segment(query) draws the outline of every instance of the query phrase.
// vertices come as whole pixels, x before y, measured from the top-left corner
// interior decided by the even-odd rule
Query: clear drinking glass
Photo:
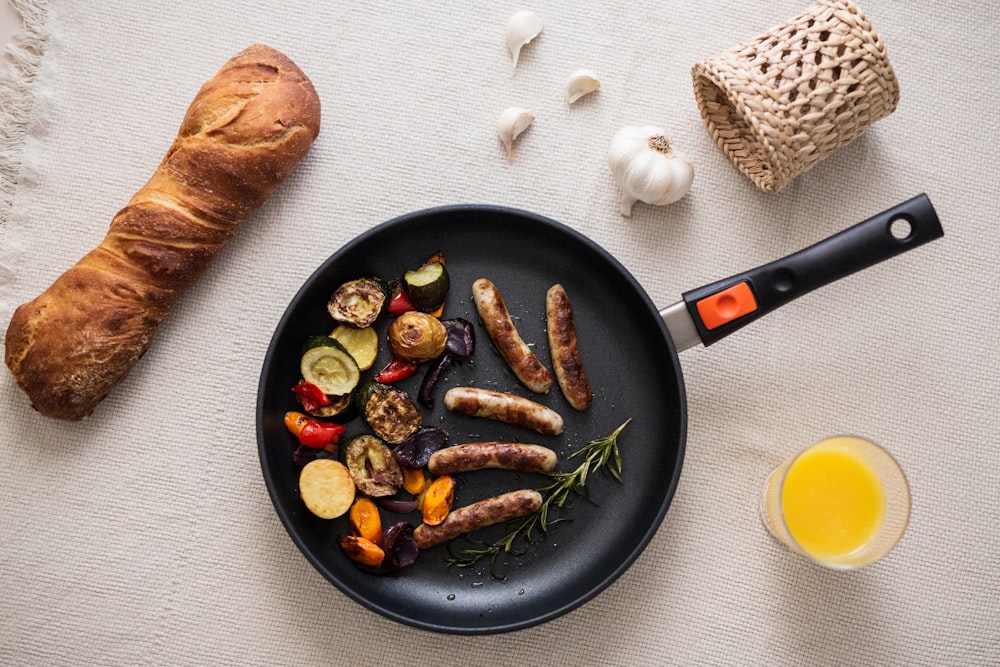
[[[826,567],[845,570],[867,565],[887,555],[900,540],[908,524],[911,500],[907,479],[897,461],[880,446],[864,438],[847,435],[838,435],[820,441],[802,450],[782,463],[767,479],[760,498],[760,514],[762,521],[771,534],[790,549]]]

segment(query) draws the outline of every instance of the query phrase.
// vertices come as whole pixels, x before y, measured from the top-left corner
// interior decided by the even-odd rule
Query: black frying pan
[[[941,236],[943,232],[928,199],[922,195],[787,258],[685,294],[682,302],[660,311],[626,269],[596,243],[564,225],[533,213],[493,206],[448,206],[407,214],[365,232],[332,255],[302,286],[279,322],[265,358],[258,391],[257,434],[263,476],[278,515],[296,545],[321,574],[355,601],[395,621],[434,631],[464,634],[498,633],[527,627],[556,618],[599,594],[629,567],[655,534],[674,494],[683,461],[687,423],[684,385],[677,350],[699,343],[710,344],[763,314],[815,288]],[[349,531],[346,517],[328,522],[312,515],[301,503],[292,456],[295,441],[282,424],[285,411],[299,409],[290,388],[300,379],[298,364],[304,338],[333,329],[325,305],[333,289],[346,280],[369,275],[395,278],[437,250],[445,255],[452,280],[445,316],[463,317],[476,324],[479,345],[473,360],[452,368],[439,390],[436,408],[425,412],[425,423],[443,426],[450,434],[449,445],[473,440],[514,439],[546,445],[560,453],[562,470],[576,466],[564,457],[592,439],[605,436],[629,417],[633,419],[620,438],[624,467],[624,485],[600,474],[587,483],[595,504],[579,498],[564,513],[571,521],[555,525],[543,541],[525,547],[523,554],[499,559],[492,574],[488,560],[468,570],[444,564],[445,546],[423,552],[415,565],[387,578],[364,573],[340,552],[335,537]],[[585,368],[595,391],[595,401],[585,413],[570,408],[556,386],[540,401],[561,412],[567,424],[563,436],[534,436],[495,422],[448,414],[439,398],[448,386],[479,385],[530,396],[491,347],[471,301],[471,283],[482,276],[496,282],[523,336],[549,366],[544,319],[545,292],[553,283],[563,283],[572,301]],[[545,486],[545,477],[491,470],[462,475],[455,502],[463,504],[511,490]],[[505,533],[503,525],[480,530],[471,537],[488,544]],[[399,385],[415,397],[421,374]],[[476,544],[462,537],[451,546],[455,550]],[[382,350],[373,371],[389,361]],[[349,433],[364,428],[358,420],[349,425]]]

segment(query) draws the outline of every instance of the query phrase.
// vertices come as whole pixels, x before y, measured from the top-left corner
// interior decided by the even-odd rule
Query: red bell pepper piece
[[[415,362],[402,359],[398,357],[394,357],[374,378],[376,382],[385,383],[392,383],[402,380],[415,374],[419,365]]]
[[[317,410],[321,407],[328,405],[330,401],[321,388],[316,385],[303,380],[293,387],[292,390],[298,398],[307,412],[312,412]]]
[[[313,448],[335,451],[341,435],[346,431],[345,426],[320,421],[312,417],[299,412],[289,411],[284,415],[284,423],[286,427],[298,440],[300,444]]]
[[[322,449],[327,449],[338,444],[340,438],[346,431],[345,427],[339,424],[323,422],[316,420],[312,420],[303,426],[302,430],[298,433],[298,439],[301,444],[311,448]]]
[[[406,293],[401,287],[397,287],[394,291],[390,299],[388,310],[389,315],[396,317],[406,312],[412,311],[416,310]]]

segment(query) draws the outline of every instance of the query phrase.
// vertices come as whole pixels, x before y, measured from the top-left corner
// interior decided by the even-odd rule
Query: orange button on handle
[[[706,328],[712,330],[741,317],[757,310],[757,302],[748,283],[744,281],[698,301],[696,305],[699,314]]]

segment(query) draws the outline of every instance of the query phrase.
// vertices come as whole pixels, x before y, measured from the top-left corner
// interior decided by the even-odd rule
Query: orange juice
[[[885,495],[879,478],[861,453],[854,447],[855,438],[839,437],[830,439],[805,452],[795,460],[787,470],[781,490],[781,506],[785,524],[791,536],[802,549],[818,560],[836,559],[864,547],[877,532],[883,520],[885,509]]]

